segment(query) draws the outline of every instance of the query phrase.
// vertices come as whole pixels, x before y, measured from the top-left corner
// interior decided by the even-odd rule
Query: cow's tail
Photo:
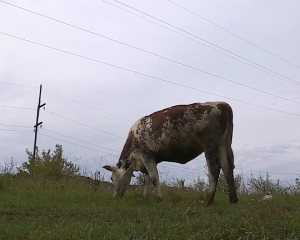
[[[229,167],[230,165],[233,170],[235,168],[234,163],[234,156],[233,151],[231,146],[232,142],[233,132],[233,112],[230,106],[228,104],[228,122],[227,141],[227,158],[229,163]]]

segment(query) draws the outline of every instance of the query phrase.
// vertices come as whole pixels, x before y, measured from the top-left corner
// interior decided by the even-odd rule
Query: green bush
[[[27,150],[26,148],[26,152],[28,156],[28,162],[24,162],[21,166],[17,168],[19,174],[23,175],[27,173],[32,177],[37,178],[41,178],[49,180],[58,180],[64,177],[70,177],[74,176],[79,175],[79,167],[69,161],[63,157],[63,153],[62,146],[58,144],[56,144],[54,152],[50,155],[50,149],[46,152],[44,149],[41,154],[41,156],[37,150],[36,155],[34,160],[33,153]]]

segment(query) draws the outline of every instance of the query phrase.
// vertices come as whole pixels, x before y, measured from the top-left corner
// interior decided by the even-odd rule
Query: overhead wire
[[[32,128],[33,130],[33,127],[27,126],[14,125],[10,124],[1,124],[0,122],[0,126],[8,127],[19,128]],[[0,130],[2,131],[15,132],[21,132],[32,133],[32,131],[22,130],[9,129],[5,129],[1,128]]]
[[[203,173],[200,173],[204,171],[202,170],[203,171],[198,171],[191,169],[189,169],[185,167],[177,167],[167,162],[162,163],[165,165],[158,165],[158,168],[168,169],[172,169],[178,171],[182,171],[194,174],[198,174],[200,175]]]
[[[19,132],[28,133],[32,133],[32,131],[20,130],[6,129],[0,129],[0,131],[14,132]]]
[[[29,88],[38,89],[38,87],[30,86],[21,84],[13,83],[6,82],[2,81],[0,81],[1,84],[4,84],[17,86]],[[0,1],[1,3],[1,0]]]
[[[103,153],[114,156],[118,157],[118,155],[111,153],[106,152],[101,150],[94,149],[89,147],[84,146],[74,143],[67,141],[57,138],[51,136],[38,132],[38,136],[39,135],[49,138],[57,140],[63,142],[74,145],[80,147],[95,151]]]
[[[58,133],[54,131],[43,128],[41,129],[44,131],[45,131],[59,135],[67,138],[71,139],[87,144],[98,147],[103,148],[107,150],[108,150],[120,153],[120,151],[118,150],[113,149],[106,147],[96,144],[81,140],[81,139],[76,138],[68,136],[64,134]]]
[[[270,174],[285,175],[297,175],[296,173],[292,174],[293,173],[278,173],[266,171],[262,171],[249,169],[242,168],[242,171],[247,171],[261,173]],[[236,169],[240,168],[242,166],[237,166]]]
[[[263,156],[259,157],[261,156],[254,156],[249,154],[245,154],[237,152],[233,153],[236,155],[237,153],[237,155],[248,156],[248,157],[262,159],[267,160],[269,159],[265,159],[267,158]],[[281,160],[272,159],[272,161],[282,162],[286,163],[299,164],[300,164],[300,162],[293,162],[289,161]]]
[[[300,102],[293,100],[282,97],[265,91],[261,90],[236,82],[233,81],[216,75],[212,74],[209,75],[211,75],[236,84],[247,88],[264,94],[281,99],[287,101],[298,104],[300,105]],[[96,108],[86,105],[84,105],[95,110],[103,112],[103,111],[100,110]],[[105,113],[111,115],[115,117],[117,117],[117,116],[107,112],[104,112]],[[129,121],[131,120],[125,119],[123,119]],[[63,97],[62,95],[61,97]],[[78,101],[77,103],[79,103]]]
[[[294,80],[281,74],[276,72],[261,65],[256,63],[237,54],[215,44],[200,37],[196,36],[196,35],[184,30],[169,23],[151,15],[144,12],[140,10],[130,6],[129,5],[116,0],[113,0],[116,2],[145,15],[154,19],[165,24],[183,32],[200,40],[226,52],[244,60],[259,67],[275,74],[284,78],[286,79],[284,80],[294,84],[295,85],[300,86],[300,82]],[[216,49],[212,48],[210,48],[214,50]],[[105,2],[107,1],[101,0]]]
[[[36,14],[50,19],[56,21],[70,26],[73,27],[77,28],[81,30],[86,31],[93,34],[97,34],[96,33],[89,31],[85,29],[81,28],[75,26],[61,21],[44,15],[37,13],[32,11],[15,5],[10,3],[4,2],[6,1],[0,1],[2,2],[13,6],[30,12]],[[275,95],[262,91],[264,93],[269,94],[273,96],[279,97],[281,98],[280,96]],[[294,101],[284,98],[282,99],[284,99],[288,101],[291,101],[297,103],[299,102]],[[149,16],[151,15],[142,12],[142,13],[147,15]],[[142,11],[136,10],[138,9],[132,8],[135,10],[140,12]],[[125,4],[127,7],[133,8],[131,7],[129,6]],[[124,5],[124,4],[118,1],[115,2],[118,2]],[[99,36],[104,37],[106,36],[103,36],[98,34]],[[252,88],[253,90],[257,90],[258,89]],[[117,40],[111,39],[109,40],[113,40],[115,41]],[[116,41],[118,42],[123,44],[122,42]],[[154,18],[158,20],[160,19]],[[163,21],[162,21],[162,22],[166,23]],[[172,24],[171,26],[173,26]],[[132,45],[131,47],[133,47]],[[248,87],[247,85],[246,87]]]
[[[73,99],[67,97],[53,92],[46,89],[42,89],[45,91],[52,94],[68,100],[72,102],[76,103],[85,107],[98,111],[102,113],[104,113],[111,116],[127,121],[132,122],[132,121],[126,118],[110,113],[106,111],[101,110],[92,106],[86,104]]]
[[[47,110],[47,112],[45,109],[45,112],[67,120],[83,126],[87,127],[91,129],[96,130],[103,133],[116,137],[121,139],[125,139],[124,137],[108,132],[95,127],[93,127],[91,126],[80,122],[58,114]]]
[[[1,34],[20,40],[33,44],[64,53],[84,59],[88,60],[108,66],[122,70],[142,76],[160,81],[188,89],[196,91],[215,96],[231,100],[237,102],[256,107],[269,110],[283,113],[296,116],[299,118],[300,114],[288,112],[271,108],[239,100],[229,97],[228,97],[202,90],[182,84],[174,82],[147,74],[143,73],[123,67],[122,67],[109,63],[98,60],[88,57],[83,56],[72,52],[66,51],[61,49],[36,42],[26,39],[9,34],[0,31],[0,35]]]
[[[271,94],[253,87],[248,86],[240,83],[211,73],[200,69],[180,62],[160,55],[131,45],[114,39],[88,30],[60,20],[44,15],[16,5],[0,0],[0,2],[4,3],[23,10],[37,15],[51,20],[68,26],[77,29],[106,39],[126,46],[146,53],[172,62],[194,70],[199,71],[205,74],[207,74],[238,85],[260,92],[271,95],[272,96],[276,96],[275,94]],[[274,75],[275,71],[274,73],[270,73],[271,70],[266,69],[270,72],[265,71],[252,65],[249,66],[251,66],[263,71],[276,77],[281,74],[275,73],[278,75]],[[224,53],[212,48],[213,50],[215,50],[230,57],[232,57],[231,55],[228,55]],[[235,59],[244,63],[249,64],[238,59],[233,57]],[[116,7],[118,7],[108,2],[101,0]],[[285,98],[283,98],[283,99],[294,102],[296,102]],[[280,78],[284,77],[288,79],[289,78],[282,75]],[[295,80],[290,79],[291,81],[297,82]],[[259,67],[263,67],[258,64],[255,64],[261,66]],[[149,14],[144,13],[144,14],[148,15]],[[206,46],[210,48],[209,46],[205,45]],[[298,82],[299,85],[300,87],[300,83]],[[123,10],[125,9],[120,8]]]
[[[10,127],[24,128],[32,128],[34,127],[26,126],[15,125],[7,124],[2,124],[0,123],[1,126]]]
[[[31,110],[36,110],[36,109],[28,107],[24,107],[14,106],[10,106],[0,105],[0,108],[9,108],[16,109]]]
[[[197,174],[199,176],[205,174],[204,172],[203,174],[203,170],[201,171],[192,171],[189,169],[183,168],[177,169],[179,168],[175,168],[172,166],[167,166],[168,171],[169,169],[182,172],[186,172],[192,174]],[[166,166],[162,166],[158,165],[158,169],[166,169]]]
[[[100,0],[115,7],[129,13],[142,19],[152,23],[166,29],[192,41],[193,41],[213,50],[229,57],[236,60],[248,65],[261,71],[276,77],[288,82],[292,83],[292,84],[300,86],[300,83],[292,79],[288,80],[284,78],[289,78],[287,77],[283,78],[269,71],[267,71],[254,65],[252,65],[248,62],[246,62],[240,59],[221,51],[203,43],[185,35],[175,31],[162,25],[136,14],[125,9],[115,5],[111,3],[104,0]]]
[[[175,1],[168,0],[169,2],[186,11],[202,19],[219,28],[236,37],[261,50],[289,64],[294,66],[295,67],[300,68],[300,67],[293,63],[284,59],[281,57],[267,50],[252,42],[243,37],[242,37],[235,33],[208,19],[194,12],[179,4],[174,2]]]

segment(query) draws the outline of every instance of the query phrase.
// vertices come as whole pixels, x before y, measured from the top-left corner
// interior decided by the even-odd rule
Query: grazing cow
[[[209,171],[209,185],[205,204],[209,205],[213,203],[218,179],[221,167],[226,178],[228,186],[230,203],[236,203],[238,199],[237,197],[233,174],[234,164],[234,158],[231,146],[233,129],[233,115],[231,107],[226,102],[208,102],[204,103],[195,103],[188,105],[180,105],[174,106],[155,112],[136,121],[131,128],[117,164],[115,165],[107,165],[102,167],[112,172],[111,178],[114,185],[114,196],[123,196],[129,184],[134,171],[142,171],[145,175],[145,184],[142,196],[146,197],[150,181],[154,186],[158,200],[161,200],[161,194],[157,164],[163,161],[174,162],[184,164],[195,158],[204,151]]]

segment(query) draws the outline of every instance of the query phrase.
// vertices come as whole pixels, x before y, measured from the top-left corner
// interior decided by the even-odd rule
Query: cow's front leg
[[[159,179],[158,173],[156,168],[156,173],[155,173],[151,175],[150,173],[150,177],[152,181],[152,183],[155,189],[156,195],[157,200],[160,201],[162,200],[162,198]]]
[[[150,184],[150,177],[148,173],[145,173],[144,178],[144,187],[143,192],[143,196],[145,199],[148,193],[148,189]]]
[[[144,160],[144,162],[143,162],[146,168],[149,175],[151,181],[155,189],[157,200],[160,201],[162,200],[162,198],[160,186],[159,177],[157,167],[155,161],[149,161],[149,158],[148,160]]]

